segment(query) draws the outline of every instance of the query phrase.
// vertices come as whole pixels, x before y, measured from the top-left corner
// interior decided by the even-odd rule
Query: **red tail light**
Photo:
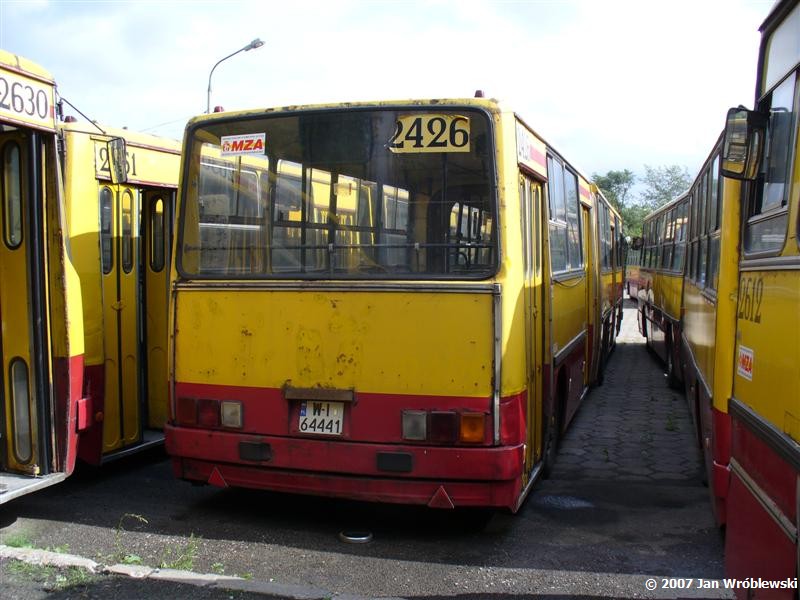
[[[197,400],[197,424],[202,427],[206,427],[210,428],[219,427],[221,422],[220,415],[220,401],[204,399]]]
[[[430,441],[434,442],[453,443],[458,439],[458,415],[454,412],[430,412],[430,428],[429,437]]]
[[[197,425],[197,401],[193,398],[179,397],[177,400],[177,409],[176,419],[179,425]]]

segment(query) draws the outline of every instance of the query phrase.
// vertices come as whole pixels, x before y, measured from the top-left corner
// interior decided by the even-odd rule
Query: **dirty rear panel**
[[[448,285],[435,292],[406,285],[393,289],[389,285],[353,291],[317,289],[292,290],[237,286],[235,290],[225,288],[183,289],[177,294],[175,348],[175,395],[243,401],[244,432],[265,435],[305,435],[298,430],[299,415],[304,399],[345,399],[344,430],[341,437],[352,441],[401,442],[401,409],[468,409],[491,415],[493,380],[493,299],[491,286],[474,284],[463,287]],[[486,443],[491,442],[488,427]]]

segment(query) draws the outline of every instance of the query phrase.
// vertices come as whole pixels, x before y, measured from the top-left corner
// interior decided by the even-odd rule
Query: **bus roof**
[[[89,135],[108,139],[116,137],[124,138],[129,146],[151,149],[180,155],[181,147],[180,141],[170,138],[163,137],[121,128],[110,127],[100,124],[77,121],[78,122],[63,122],[59,125],[64,131]]]
[[[13,71],[30,78],[36,79],[44,83],[51,85],[56,85],[53,76],[45,69],[36,63],[25,58],[7,51],[0,49],[0,64],[4,68]]]
[[[494,113],[511,112],[504,102],[494,98],[483,98],[468,97],[464,98],[416,99],[378,101],[368,101],[296,105],[215,113],[199,115],[189,119],[186,129],[206,123],[230,119],[249,118],[286,113],[344,110],[356,109],[403,108],[426,107],[424,108],[449,107],[480,108]],[[573,164],[567,160],[517,113],[512,113],[515,118],[554,153],[571,167],[581,179],[590,184],[592,180]]]
[[[494,112],[499,112],[503,110],[501,103],[496,99],[484,98],[452,98],[450,99],[417,99],[330,103],[299,105],[288,105],[280,107],[273,107],[207,114],[199,115],[189,120],[187,127],[201,123],[222,120],[252,117],[268,114],[273,114],[335,110],[365,109],[419,107],[458,107],[481,108]]]
[[[6,96],[0,104],[0,118],[4,124],[8,123],[13,126],[29,127],[54,133],[56,128],[55,105],[55,82],[50,73],[34,62],[6,51],[0,50],[0,69],[4,74],[3,79],[6,84]]]

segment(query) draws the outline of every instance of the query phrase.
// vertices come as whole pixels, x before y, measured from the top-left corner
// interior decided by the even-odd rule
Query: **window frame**
[[[504,150],[497,146],[495,113],[487,108],[459,104],[415,106],[408,104],[388,104],[341,108],[305,109],[278,111],[264,115],[241,115],[211,120],[202,120],[189,126],[185,135],[185,153],[193,158],[183,162],[182,182],[201,176],[201,161],[207,156],[201,149],[205,139],[219,139],[232,131],[239,133],[261,126],[274,119],[313,119],[342,115],[344,121],[361,113],[380,113],[381,122],[386,122],[386,116],[410,112],[433,113],[444,111],[455,114],[470,113],[472,120],[480,120],[480,135],[475,135],[475,125],[473,121],[474,156],[482,161],[483,177],[479,183],[484,189],[488,216],[485,220],[492,239],[483,248],[486,266],[472,271],[428,270],[410,271],[392,270],[381,264],[371,271],[334,271],[330,266],[316,270],[294,269],[274,269],[266,253],[278,250],[298,250],[303,253],[318,251],[305,245],[279,247],[267,246],[263,253],[262,266],[248,271],[217,269],[212,266],[206,270],[200,263],[202,255],[198,249],[186,245],[186,224],[190,218],[190,211],[196,210],[197,198],[189,189],[189,185],[182,185],[176,222],[177,235],[175,265],[180,279],[187,281],[209,281],[232,280],[244,282],[298,280],[326,283],[337,282],[397,280],[410,281],[486,281],[497,277],[502,264],[501,234],[504,211],[500,204],[498,166]],[[271,219],[273,208],[279,204],[273,199],[277,164],[283,160],[294,160],[287,154],[270,152],[267,143],[268,187],[258,196],[269,199],[263,203],[268,210],[257,219]],[[413,252],[441,246],[439,242],[427,240],[416,244],[409,244],[405,249],[410,256]],[[319,169],[328,173],[335,173],[335,158],[330,171],[325,171],[327,162],[319,158],[304,164],[304,170]],[[353,227],[338,228],[336,219],[329,219],[325,227],[315,229],[324,232],[356,231]],[[271,245],[275,230],[284,225],[272,220],[265,227],[265,233]],[[387,179],[378,183],[378,196],[382,200],[382,188],[404,183]],[[302,217],[303,227],[297,228],[304,236],[307,222],[304,213]],[[414,211],[409,210],[408,222],[416,224]],[[378,219],[374,232],[386,233]],[[328,243],[325,252],[332,247],[338,252],[336,244]],[[336,173],[340,176],[355,177],[354,173]],[[195,250],[197,255],[188,255],[189,250]],[[321,152],[330,151],[323,146]],[[382,205],[376,212],[382,213]]]
[[[114,221],[114,191],[107,185],[100,188],[98,201],[99,211],[99,227],[98,231],[100,248],[101,271],[103,275],[108,275],[114,270],[114,258],[115,254],[114,247],[115,230]],[[109,200],[107,206],[103,205],[105,199]],[[108,251],[106,255],[105,249],[107,244]]]
[[[548,201],[548,240],[551,272],[554,276],[567,277],[585,272],[582,219],[579,176],[558,156],[548,153],[547,157],[548,179],[547,185]],[[554,238],[563,235],[565,260],[563,268],[557,268],[553,260]],[[567,182],[569,177],[570,183],[574,181],[574,213],[571,213],[568,203],[573,203],[573,198],[569,198]],[[570,233],[573,225],[577,234],[577,245],[571,240]],[[577,250],[577,260],[574,265],[572,253]],[[564,220],[560,219],[562,206]],[[560,194],[561,198],[556,197]]]
[[[741,216],[741,242],[743,260],[780,256],[786,247],[788,239],[790,204],[789,200],[792,186],[791,175],[793,166],[796,160],[798,125],[800,121],[800,69],[795,68],[782,77],[758,102],[759,111],[768,116],[767,134],[765,135],[764,154],[755,184],[747,186],[745,206]],[[772,107],[775,91],[793,79],[795,87],[792,91],[792,106],[793,122],[789,124],[790,133],[784,178],[785,183],[781,204],[764,209],[763,205],[764,195],[769,183],[765,181],[765,171],[771,158],[769,151],[772,140]],[[753,250],[749,235],[755,226],[773,221],[783,229],[782,241],[764,249]],[[800,247],[800,229],[798,235],[798,244]]]
[[[25,203],[23,193],[25,176],[22,149],[17,140],[13,139],[8,141],[3,145],[2,154],[3,167],[0,176],[2,180],[0,191],[2,195],[3,227],[3,237],[6,247],[12,250],[20,249],[25,240],[25,228],[26,216],[24,212]],[[10,150],[16,150],[17,160],[17,167],[13,180],[9,176],[9,172],[7,168],[7,155]],[[14,209],[18,216],[18,228],[16,232],[11,231]],[[17,184],[13,194],[9,193],[9,182]],[[15,243],[12,233],[17,233],[19,238]],[[14,206],[10,205],[12,201],[16,202]]]

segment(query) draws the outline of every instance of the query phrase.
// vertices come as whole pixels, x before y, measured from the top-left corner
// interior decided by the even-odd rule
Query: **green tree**
[[[632,204],[622,208],[621,213],[624,227],[625,235],[632,237],[641,237],[643,220],[651,210],[639,204]]]
[[[686,167],[677,165],[654,167],[645,164],[645,174],[642,180],[644,187],[638,196],[638,203],[650,210],[654,210],[666,203],[676,198],[690,187],[692,180]]]
[[[627,169],[619,171],[613,170],[608,171],[605,175],[600,175],[596,173],[592,173],[592,179],[597,186],[601,189],[604,195],[618,211],[622,212],[623,209],[628,206],[628,195],[636,180],[635,174]]]

